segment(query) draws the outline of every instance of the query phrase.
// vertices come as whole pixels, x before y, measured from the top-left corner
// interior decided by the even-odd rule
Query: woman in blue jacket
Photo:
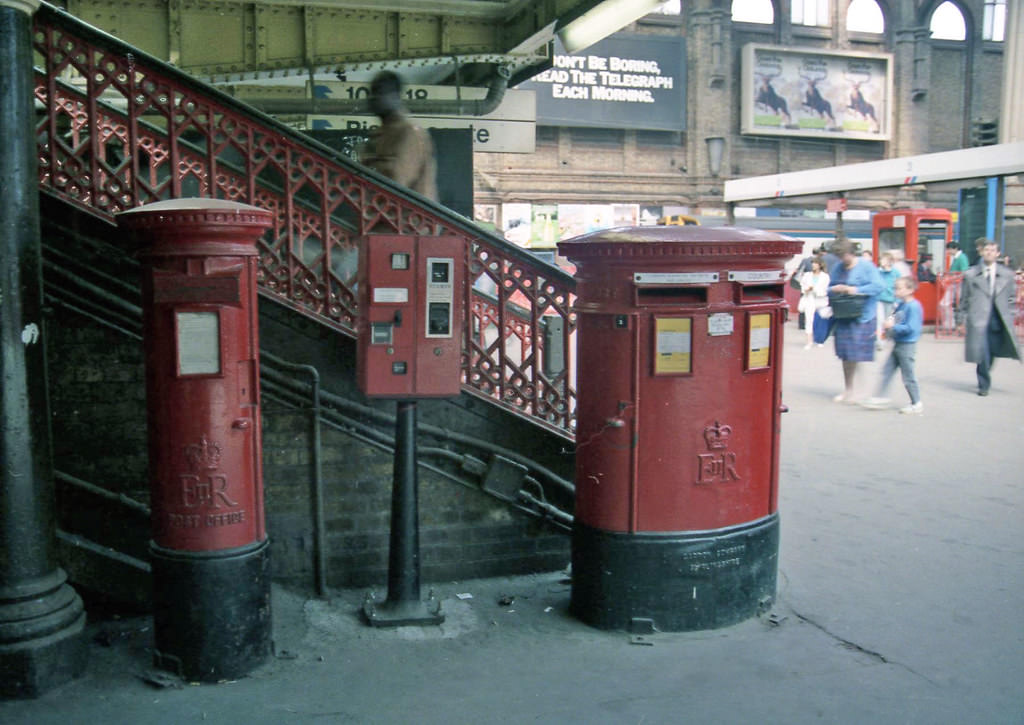
[[[839,319],[834,315],[835,352],[842,361],[844,380],[844,391],[833,398],[836,402],[855,403],[854,392],[855,373],[859,362],[873,361],[875,345],[877,299],[884,287],[877,268],[873,263],[856,255],[853,243],[848,240],[843,240],[836,245],[835,250],[840,260],[831,271],[829,292],[832,297],[843,295],[860,295],[863,302],[859,315],[853,318]]]

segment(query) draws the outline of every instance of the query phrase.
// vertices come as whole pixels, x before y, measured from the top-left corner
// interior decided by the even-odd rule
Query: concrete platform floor
[[[1024,365],[999,360],[990,397],[976,397],[973,366],[962,363],[962,342],[922,339],[917,362],[925,406],[923,415],[911,416],[831,402],[841,386],[841,368],[830,347],[807,349],[793,322],[787,330],[781,475],[781,543],[778,599],[771,615],[716,631],[633,636],[590,629],[567,615],[569,584],[565,571],[517,578],[435,583],[448,619],[442,627],[377,630],[363,625],[357,613],[365,591],[333,591],[326,602],[280,588],[274,590],[276,657],[248,677],[221,685],[158,687],[148,682],[152,631],[148,617],[97,620],[91,623],[90,665],[85,676],[35,700],[0,702],[0,723],[14,724],[343,723],[873,723],[1024,723]],[[877,362],[861,372],[865,395],[877,379]],[[897,376],[890,393],[900,405],[906,398]]]

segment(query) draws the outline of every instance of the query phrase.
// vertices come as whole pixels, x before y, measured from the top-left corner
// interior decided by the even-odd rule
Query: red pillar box
[[[271,223],[271,212],[234,202],[206,199],[184,199],[151,204],[118,214],[119,227],[132,233],[142,246],[149,452],[153,538],[151,543],[157,664],[191,680],[216,681],[242,676],[269,656],[271,641],[267,535],[265,530],[261,462],[257,296],[257,238]]]
[[[559,243],[559,251],[577,265],[578,385],[575,525],[573,539],[571,611],[582,620],[605,629],[652,626],[667,632],[727,626],[753,615],[774,600],[778,545],[777,497],[782,327],[786,315],[784,263],[802,250],[802,243],[771,233],[727,227],[688,227],[615,228]]]

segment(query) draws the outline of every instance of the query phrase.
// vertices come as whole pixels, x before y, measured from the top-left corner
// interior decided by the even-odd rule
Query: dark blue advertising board
[[[685,40],[677,37],[616,34],[576,55],[567,54],[559,41],[555,41],[553,65],[550,69],[521,84],[517,88],[536,91],[537,124],[556,126],[575,126],[680,131],[685,129],[686,81]]]

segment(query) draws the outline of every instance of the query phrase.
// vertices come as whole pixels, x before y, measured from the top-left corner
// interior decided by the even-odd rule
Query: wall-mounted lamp
[[[568,53],[574,53],[583,50],[659,7],[665,0],[603,0],[578,16],[564,23],[560,22],[556,32]]]
[[[718,177],[721,171],[722,160],[725,144],[725,138],[721,136],[710,136],[705,138],[707,146],[709,161],[709,169],[712,177]]]

